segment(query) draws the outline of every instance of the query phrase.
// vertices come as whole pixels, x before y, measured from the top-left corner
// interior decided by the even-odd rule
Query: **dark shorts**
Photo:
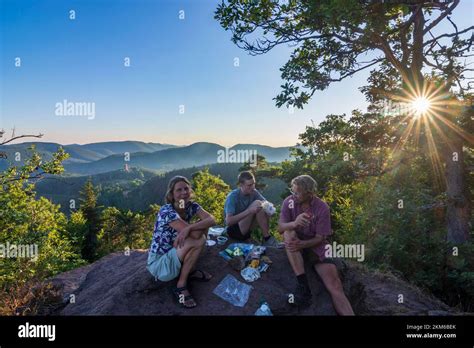
[[[334,264],[337,268],[337,264],[336,261],[332,258],[325,258],[321,261],[318,256],[312,249],[308,248],[307,249],[303,249],[303,257],[306,263],[307,261],[312,267],[316,264],[323,263]]]
[[[241,231],[238,223],[235,224],[227,227],[227,233],[230,238],[235,239],[239,241],[244,241],[250,238],[251,232],[250,234],[250,230],[247,234],[243,234]]]

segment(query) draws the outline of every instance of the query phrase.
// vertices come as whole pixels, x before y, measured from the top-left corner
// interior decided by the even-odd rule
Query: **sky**
[[[295,109],[293,114],[286,107],[276,108],[273,98],[278,95],[283,81],[279,70],[289,59],[292,49],[286,46],[278,47],[264,55],[252,56],[231,43],[231,33],[225,31],[213,17],[219,0],[98,0],[60,1],[0,0],[0,128],[11,134],[13,127],[16,134],[44,134],[42,140],[64,144],[127,140],[185,145],[200,141],[212,142],[227,146],[242,143],[255,143],[273,146],[290,146],[298,143],[298,136],[307,126],[321,122],[329,114],[349,114],[354,109],[365,110],[366,102],[358,88],[366,84],[369,71],[363,71],[344,81],[332,84],[326,91],[317,91],[308,105],[302,110]],[[473,24],[474,1],[462,0],[452,18],[462,28]],[[64,100],[74,103],[83,102],[89,103],[91,114],[71,116],[61,114],[58,103],[62,105]],[[444,24],[438,30],[452,30]],[[130,66],[125,66],[125,59],[129,58]],[[239,67],[233,64],[239,58]],[[76,17],[71,19],[71,9]]]

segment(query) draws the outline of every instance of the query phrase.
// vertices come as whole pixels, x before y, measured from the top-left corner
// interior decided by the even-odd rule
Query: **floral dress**
[[[150,250],[150,252],[155,253],[159,255],[163,255],[173,248],[173,244],[177,236],[177,230],[173,229],[169,224],[181,217],[171,204],[167,204],[162,206],[159,212],[158,212],[154,228]],[[189,223],[194,215],[202,208],[197,202],[188,202],[185,208],[185,221]]]

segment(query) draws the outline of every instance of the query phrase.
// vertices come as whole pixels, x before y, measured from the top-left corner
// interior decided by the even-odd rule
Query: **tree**
[[[106,207],[101,214],[101,228],[98,234],[98,247],[97,252],[99,256],[102,256],[118,250],[122,251],[126,248],[134,249],[135,248],[148,248],[153,230],[154,223],[156,219],[156,215],[160,209],[160,205],[152,204],[147,210],[141,213],[136,213],[129,210],[126,211],[118,209],[115,207]]]
[[[270,168],[270,167],[265,157],[261,155],[257,154],[257,164],[253,165],[250,161],[245,163],[239,168],[239,172],[246,171],[250,171],[257,179],[257,172],[261,172],[266,170]],[[263,191],[267,186],[266,184],[261,181],[256,179],[256,189],[260,191]]]
[[[29,149],[30,153],[20,167],[11,162],[5,171],[0,172],[0,240],[2,251],[11,253],[0,258],[0,312],[4,315],[35,314],[35,303],[42,301],[43,295],[47,294],[48,286],[37,282],[61,272],[81,266],[85,263],[74,248],[74,240],[69,238],[66,224],[67,220],[66,216],[59,211],[59,206],[42,197],[37,199],[35,189],[36,182],[46,175],[61,174],[63,170],[62,161],[68,158],[68,154],[60,147],[49,160],[44,160],[32,145]],[[28,135],[16,136],[12,134],[11,139],[1,140],[4,134],[4,130],[0,130],[0,146],[17,139],[32,136]],[[9,161],[5,153],[0,152],[0,160]],[[32,286],[35,291],[31,292]]]
[[[375,114],[361,114],[356,111],[349,118],[344,115],[329,115],[316,127],[308,127],[300,137],[307,151],[297,151],[295,160],[283,162],[277,175],[287,183],[296,175],[309,174],[318,182],[318,196],[330,205],[335,242],[343,244],[365,244],[367,265],[383,271],[388,269],[400,273],[413,284],[429,289],[438,297],[452,306],[458,306],[467,311],[472,307],[474,291],[474,279],[471,272],[474,264],[473,243],[456,244],[460,255],[452,256],[453,244],[446,241],[444,218],[444,209],[437,209],[445,203],[446,195],[432,185],[434,172],[430,170],[430,159],[414,149],[414,143],[406,144],[402,158],[392,160],[390,166],[384,165],[388,158],[387,146],[396,132],[389,121],[392,117],[386,117],[375,126],[371,125]],[[341,151],[345,152],[348,157],[341,156]]]
[[[80,209],[87,221],[87,229],[81,253],[83,258],[88,261],[91,262],[95,260],[97,256],[97,251],[98,245],[97,236],[101,228],[100,213],[99,207],[97,205],[97,192],[90,178],[80,192],[80,200],[81,202]]]
[[[230,188],[219,176],[215,176],[209,173],[209,169],[207,168],[192,175],[192,181],[195,198],[194,199],[212,215],[215,217],[217,224],[223,224],[224,220],[224,215],[223,208],[226,197],[230,190]]]
[[[81,255],[82,247],[84,243],[85,235],[86,237],[88,227],[87,222],[82,211],[78,210],[79,211],[73,211],[71,214],[66,227],[68,239],[70,239],[75,251],[79,255]]]
[[[22,284],[34,277],[43,278],[81,265],[83,262],[75,251],[72,240],[68,238],[66,231],[66,224],[67,220],[64,214],[59,211],[59,207],[43,197],[36,199],[35,182],[39,178],[38,173],[51,174],[57,174],[63,171],[61,161],[69,156],[59,148],[50,161],[43,161],[41,157],[32,147],[31,153],[22,166],[10,166],[4,171],[0,173],[0,241],[3,247],[11,246],[22,247],[28,246],[30,254],[28,258],[16,256],[0,258],[0,284],[7,287],[12,284]],[[36,246],[38,253],[35,258],[32,254]]]
[[[464,120],[473,121],[465,115],[469,111],[471,79],[467,74],[473,70],[464,59],[472,56],[469,52],[472,47],[474,26],[459,29],[449,17],[460,1],[407,0],[402,4],[394,2],[349,0],[292,0],[283,2],[268,0],[256,1],[228,0],[219,5],[214,15],[224,29],[232,31],[232,42],[252,55],[265,54],[275,47],[284,44],[293,44],[295,48],[289,61],[281,68],[282,78],[286,81],[280,94],[274,98],[278,107],[285,105],[303,108],[317,90],[325,90],[331,83],[340,81],[361,71],[372,68],[369,80],[370,86],[364,89],[366,96],[373,104],[388,99],[400,102],[412,101],[417,98],[429,98],[438,106],[433,118],[423,120],[428,129],[436,128],[439,134],[436,140],[440,145],[445,168],[446,190],[448,198],[447,218],[448,240],[455,242],[465,242],[469,236],[470,198],[467,194],[463,150],[463,146],[471,146],[474,142],[472,135],[462,130],[460,125]],[[434,34],[434,29],[444,20],[452,23],[453,33]],[[435,151],[434,139],[430,138],[431,151]],[[402,151],[402,146],[394,149]],[[426,75],[429,69],[432,76]]]

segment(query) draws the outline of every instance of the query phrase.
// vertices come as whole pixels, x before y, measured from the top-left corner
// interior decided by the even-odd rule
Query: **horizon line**
[[[297,143],[293,145],[273,146],[265,144],[257,143],[237,143],[230,146],[225,146],[218,143],[211,142],[207,141],[197,141],[192,143],[184,144],[175,144],[156,142],[148,142],[140,140],[118,140],[102,141],[87,143],[73,143],[65,144],[57,142],[51,141],[45,141],[39,138],[37,140],[18,142],[14,142],[2,145],[2,146],[19,145],[27,143],[46,143],[57,144],[62,146],[66,146],[77,145],[82,146],[95,144],[106,143],[134,142],[137,142],[147,144],[171,145],[174,146],[185,147],[200,143],[206,143],[213,144],[221,146],[225,148],[231,148],[238,145],[256,145],[265,146],[273,148],[294,147],[298,146]]]

